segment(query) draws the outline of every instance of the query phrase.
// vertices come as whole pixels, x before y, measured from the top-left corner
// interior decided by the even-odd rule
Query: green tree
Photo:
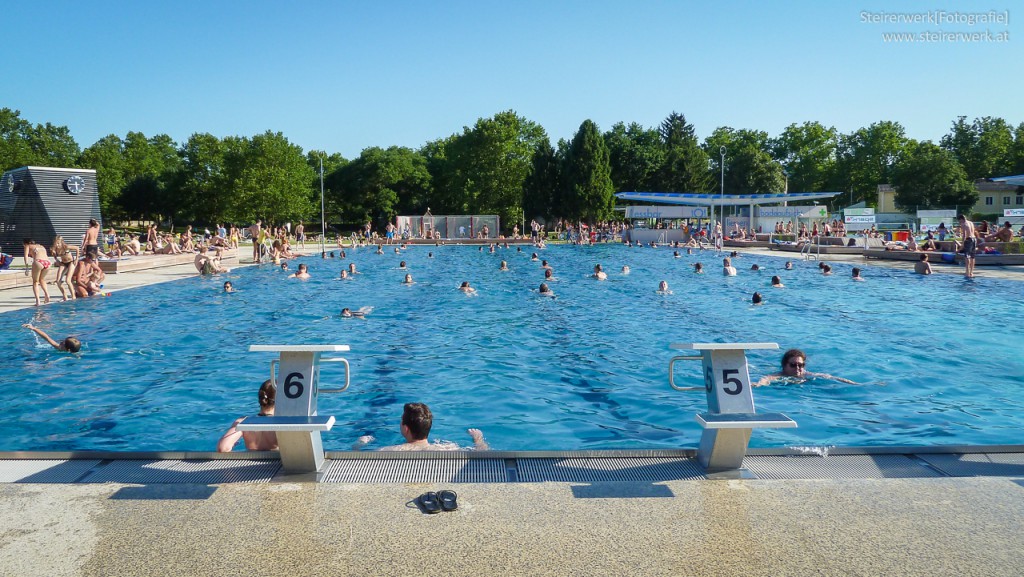
[[[611,129],[603,135],[609,151],[612,181],[617,191],[657,191],[658,172],[664,164],[666,156],[659,132],[653,129],[646,129],[636,123],[632,123],[628,126],[620,122],[613,125]]]
[[[24,166],[77,167],[81,149],[71,136],[67,127],[53,125],[49,123],[33,125],[20,117],[20,112],[9,108],[1,108],[0,113],[0,165],[3,171]]]
[[[969,180],[974,180],[1008,175],[1014,166],[1014,136],[1012,128],[1003,119],[990,117],[977,118],[968,126],[965,116],[961,116],[954,122],[950,132],[942,138],[941,144],[944,149],[951,151],[963,167]]]
[[[870,206],[876,204],[878,184],[891,184],[896,161],[900,156],[908,141],[904,133],[904,129],[899,123],[888,121],[881,121],[847,135],[840,135],[837,151],[837,186],[846,191],[852,191],[852,202],[867,201]]]
[[[897,208],[907,212],[913,212],[919,209],[946,209],[971,207],[978,201],[979,195],[967,177],[965,172],[951,151],[942,148],[929,141],[919,142],[910,141],[905,147],[894,169],[892,183],[896,190],[895,201]]]
[[[1024,174],[1024,121],[1015,128],[1014,135],[1014,143],[1011,155],[1013,163],[1010,172],[1013,175],[1017,175]]]
[[[686,122],[684,115],[674,112],[661,123],[659,130],[663,151],[663,157],[657,180],[657,189],[668,192],[705,192],[713,187],[713,177],[709,170],[709,153],[700,147],[692,124]]]
[[[101,212],[107,218],[122,218],[126,216],[120,205],[122,192],[125,187],[125,162],[123,154],[123,141],[117,135],[111,134],[102,138],[83,151],[79,162],[82,167],[96,170],[97,186]]]
[[[573,138],[566,155],[564,172],[568,217],[593,223],[613,219],[614,189],[611,178],[609,151],[595,123],[588,119],[583,122]]]
[[[825,126],[817,122],[805,122],[801,125],[789,124],[777,138],[770,141],[771,152],[774,159],[782,164],[788,176],[788,190],[796,192],[817,192],[825,190],[832,179],[835,171],[836,153],[838,141],[838,134],[835,128]]]
[[[181,161],[176,144],[168,135],[162,134],[147,138],[142,132],[129,132],[123,141],[124,173],[125,186],[118,200],[121,210],[129,217],[173,217],[181,207],[174,191],[169,185],[175,178],[180,169]]]
[[[193,219],[209,224],[215,224],[225,220],[229,211],[230,196],[224,192],[227,186],[224,163],[224,148],[220,139],[208,133],[193,133],[179,151],[181,161],[180,170],[173,186],[179,203]]]
[[[341,208],[337,201],[340,192],[331,189],[330,184],[331,180],[330,175],[347,165],[349,161],[338,153],[328,154],[324,151],[316,150],[311,150],[306,153],[307,162],[314,172],[314,180],[311,186],[314,191],[314,215],[310,217],[310,221],[319,221],[320,217],[319,210],[319,194],[321,187],[320,176],[322,167],[324,180],[324,215],[325,223],[340,222],[341,218]]]
[[[554,149],[548,141],[544,141],[536,148],[532,161],[532,170],[525,180],[523,187],[523,207],[525,218],[530,220],[537,219],[547,222],[554,214],[554,193],[559,187],[559,163]]]
[[[519,116],[512,110],[499,113],[489,119],[479,119],[472,129],[466,127],[462,134],[444,144],[444,167],[438,167],[436,163],[439,157],[434,156],[432,165],[442,173],[441,181],[446,188],[440,195],[446,202],[446,206],[461,213],[480,214],[497,214],[505,224],[520,221],[523,198],[523,183],[531,170],[534,151],[548,137],[540,126]]]
[[[237,221],[250,222],[260,218],[269,223],[281,223],[306,218],[314,212],[313,191],[310,187],[314,174],[299,146],[291,144],[281,132],[268,132],[235,142],[226,138],[225,161],[225,171],[232,186],[231,195],[235,204],[234,215]]]
[[[28,135],[32,128],[30,123],[20,117],[20,112],[9,108],[0,108],[0,170],[4,171],[34,164],[34,154],[30,146]]]
[[[374,222],[378,228],[393,220],[401,210],[407,213],[421,214],[426,208],[426,200],[429,196],[431,178],[426,159],[414,150],[398,146],[385,149],[375,147],[364,149],[359,157],[331,174],[331,188],[338,206],[345,207],[340,216],[347,223]]]
[[[726,194],[780,193],[785,189],[785,176],[781,165],[773,159],[769,152],[769,142],[767,132],[743,129],[737,130],[727,127],[719,127],[707,138],[703,146],[714,167],[714,174],[721,174],[721,146],[726,148],[724,181]],[[716,179],[715,190],[721,189],[720,179]]]

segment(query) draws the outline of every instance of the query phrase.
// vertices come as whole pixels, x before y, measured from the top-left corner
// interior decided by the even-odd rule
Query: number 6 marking
[[[743,384],[741,380],[730,376],[731,375],[739,374],[739,370],[735,369],[724,369],[722,373],[722,381],[726,384],[735,384],[735,389],[731,390],[727,388],[723,387],[723,392],[730,395],[736,395],[740,394],[743,388]]]
[[[304,378],[302,374],[297,372],[288,374],[285,380],[284,387],[285,396],[290,399],[295,399],[301,397],[304,391],[304,386],[300,379]]]

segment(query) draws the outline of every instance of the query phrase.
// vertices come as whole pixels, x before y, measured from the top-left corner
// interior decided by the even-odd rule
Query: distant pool
[[[784,258],[756,255],[737,259],[738,277],[722,277],[719,258],[709,252],[674,259],[672,250],[609,245],[592,247],[555,246],[538,252],[554,266],[554,300],[535,293],[544,273],[529,247],[479,251],[473,246],[412,247],[401,254],[350,249],[347,260],[306,258],[314,279],[300,282],[269,266],[241,268],[228,276],[239,292],[223,294],[223,278],[193,278],[0,316],[0,343],[9,355],[2,377],[7,403],[0,427],[0,450],[210,450],[235,417],[256,413],[256,390],[273,355],[247,352],[249,344],[349,343],[353,376],[349,392],[320,397],[320,414],[334,414],[338,424],[323,437],[327,450],[346,450],[359,435],[374,434],[378,445],[399,443],[398,423],[403,402],[426,401],[436,416],[431,438],[468,444],[467,427],[480,427],[495,450],[674,448],[697,446],[700,430],[692,415],[705,408],[703,393],[674,392],[666,382],[672,342],[773,342],[807,351],[811,369],[870,384],[859,387],[821,380],[756,389],[758,409],[786,412],[800,428],[757,431],[754,446],[989,444],[1020,443],[1024,420],[1024,339],[1017,325],[1024,316],[1024,283],[943,275],[920,277],[903,271],[862,266],[868,282],[852,283],[849,264],[836,264],[834,277],[821,277],[815,264],[793,259],[795,270],[783,271]],[[76,357],[40,345],[19,325],[30,320],[59,338],[75,333],[86,345]],[[750,352],[752,379],[777,369],[781,351]],[[375,307],[367,320],[338,318],[341,308]],[[361,272],[354,280],[337,280],[340,269],[353,261]],[[684,377],[699,385],[699,364],[681,365]],[[604,283],[588,278],[597,262],[610,274]],[[480,293],[472,298],[455,289],[465,279]],[[342,373],[332,367],[323,369],[325,387]],[[748,304],[755,289],[766,295],[763,307]],[[417,284],[402,285],[404,259]],[[773,274],[781,275],[788,288],[768,288]],[[674,295],[655,294],[661,279],[667,280]],[[691,264],[701,260],[709,273],[694,276]],[[510,272],[498,272],[500,260],[508,261]]]

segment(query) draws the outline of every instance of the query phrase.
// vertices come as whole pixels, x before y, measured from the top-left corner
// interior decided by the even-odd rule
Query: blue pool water
[[[849,264],[836,264],[834,277],[821,277],[815,262],[794,261],[796,270],[783,271],[784,258],[750,255],[737,259],[738,277],[723,277],[713,252],[673,259],[672,250],[607,245],[594,247],[555,246],[538,252],[554,266],[556,299],[541,297],[535,292],[544,275],[530,248],[478,252],[476,247],[413,247],[401,254],[349,249],[347,260],[306,258],[314,278],[301,282],[270,266],[240,268],[227,276],[239,290],[233,295],[220,291],[224,278],[193,278],[0,316],[0,342],[7,353],[7,367],[0,373],[7,406],[0,427],[0,450],[210,450],[235,417],[257,412],[256,391],[273,355],[247,352],[249,344],[349,344],[353,376],[350,391],[320,397],[320,413],[336,415],[337,425],[323,437],[326,449],[345,450],[362,434],[377,436],[376,446],[401,442],[397,426],[403,402],[424,401],[435,411],[434,439],[469,444],[466,427],[480,427],[495,450],[674,448],[697,446],[700,430],[692,415],[706,408],[703,392],[676,392],[666,384],[671,342],[773,342],[807,351],[810,368],[867,384],[854,386],[823,379],[758,388],[754,398],[759,409],[786,412],[800,428],[757,431],[754,446],[984,444],[1019,443],[1024,422],[1024,341],[1017,324],[1024,315],[1024,283],[943,275],[924,277],[885,268],[863,267],[867,283],[851,282]],[[79,355],[61,354],[39,343],[20,324],[32,321],[58,338],[74,333],[86,344]],[[751,379],[776,370],[781,351],[751,351]],[[698,362],[677,366],[682,384],[702,385]],[[339,318],[341,308],[375,307],[366,320]],[[337,364],[323,368],[323,386],[336,385],[343,375]],[[362,273],[353,280],[337,280],[340,269],[353,261]],[[602,283],[589,278],[595,263],[602,263],[610,278]],[[399,261],[405,260],[417,284],[403,286]],[[465,279],[480,291],[474,298],[455,289]],[[748,304],[755,289],[766,295],[764,307]],[[769,289],[771,275],[781,275],[788,288]],[[655,294],[661,279],[667,280],[674,294]],[[694,276],[690,265],[700,260],[708,273]],[[512,270],[498,272],[503,258]],[[766,270],[750,272],[753,262]]]

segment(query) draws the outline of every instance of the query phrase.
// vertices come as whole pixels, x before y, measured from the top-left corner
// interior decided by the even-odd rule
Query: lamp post
[[[720,199],[719,216],[720,218],[718,222],[724,221],[724,163],[727,151],[726,147],[724,145],[720,147],[720,156],[721,160],[720,165],[721,170],[720,193]],[[723,226],[723,235],[724,233],[724,224]]]
[[[323,157],[324,152],[318,152],[321,190],[321,221],[322,225],[321,244],[321,252],[325,253],[325,214],[324,191],[324,180]]]

